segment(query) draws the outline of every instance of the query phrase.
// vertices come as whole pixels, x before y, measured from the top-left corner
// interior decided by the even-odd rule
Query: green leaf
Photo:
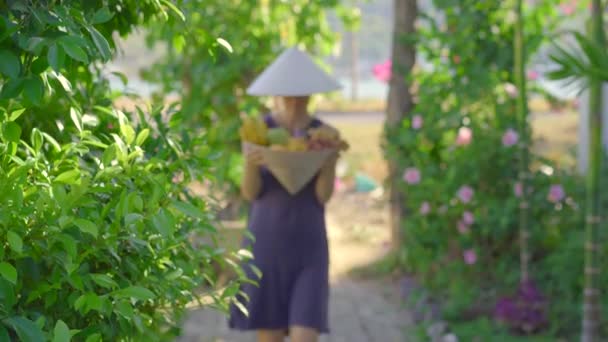
[[[191,204],[192,203],[177,201],[173,201],[172,204],[174,207],[184,214],[191,217],[201,219],[206,219],[205,212]]]
[[[102,57],[103,61],[107,61],[111,59],[112,55],[109,43],[103,35],[92,26],[88,28],[94,43],[100,53]]]
[[[8,281],[1,277],[0,278],[0,303],[3,303],[5,309],[10,309],[16,304],[17,300],[14,289],[14,286]]]
[[[8,120],[10,121],[14,121],[17,119],[25,112],[26,108],[22,108],[22,109],[15,110],[12,112],[11,113]]]
[[[183,270],[180,268],[179,268],[175,270],[166,275],[166,279],[170,281],[176,280],[176,279],[180,278],[183,274]]]
[[[10,337],[8,333],[8,330],[3,326],[5,325],[0,324],[0,342],[11,342]]]
[[[120,79],[122,84],[126,86],[128,83],[128,77],[123,73],[116,71],[110,73]],[[104,109],[106,108],[98,107],[98,109]],[[112,115],[114,115],[110,112],[109,114]]]
[[[119,290],[115,292],[115,296],[120,297],[131,298],[139,300],[147,300],[154,299],[155,297],[154,293],[147,289],[143,287],[137,286],[132,286]]]
[[[10,264],[6,262],[0,262],[0,275],[5,279],[15,285],[17,282],[17,270]]]
[[[22,253],[23,243],[21,237],[12,231],[8,231],[7,234],[7,240],[11,249],[16,252],[18,253]]]
[[[12,52],[8,50],[4,49],[0,51],[0,73],[4,74],[4,75],[14,79],[18,77],[21,71],[21,63],[18,57]]]
[[[95,333],[93,334],[88,336],[85,342],[98,342],[102,341],[102,338],[101,334],[97,333]]]
[[[129,320],[133,318],[134,316],[134,311],[131,305],[128,301],[118,301],[114,309],[115,311],[124,317]]]
[[[72,90],[71,84],[69,80],[64,76],[60,73],[56,73],[55,76],[55,78],[59,81],[63,88],[66,92],[71,92]]]
[[[98,227],[92,222],[88,220],[79,218],[79,219],[74,220],[74,223],[81,231],[89,234],[96,238],[98,237]]]
[[[42,148],[43,142],[43,137],[40,131],[36,128],[35,127],[32,131],[30,138],[31,140],[32,146],[36,152],[40,152]]]
[[[59,72],[65,63],[65,53],[61,46],[57,44],[52,44],[49,48],[47,54],[47,59],[49,64],[55,71]]]
[[[73,40],[67,38],[71,36],[62,36],[58,41],[61,45],[67,54],[72,58],[83,63],[89,63],[88,57],[85,51]]]
[[[149,135],[150,131],[148,128],[146,128],[141,131],[138,134],[135,142],[137,146],[141,146],[145,142]]]
[[[2,86],[2,91],[0,97],[0,98],[5,99],[10,99],[18,97],[21,92],[22,92],[23,88],[24,79],[22,78],[14,78],[16,79],[11,79],[6,83]]]
[[[48,67],[49,66],[46,57],[42,56],[40,56],[32,63],[31,68],[31,72],[34,74],[40,74],[44,72]]]
[[[26,50],[33,53],[37,55],[40,54],[40,53],[46,42],[45,38],[39,37],[32,37],[30,38],[29,38],[26,44]]]
[[[73,184],[77,183],[80,178],[80,170],[76,169],[72,169],[64,172],[58,175],[55,179],[56,182],[59,182],[67,184]]]
[[[12,327],[21,341],[24,342],[42,342],[47,341],[42,331],[35,323],[28,319],[23,317],[15,316],[5,319],[5,323]]]
[[[108,8],[109,7],[102,7],[101,9],[97,10],[95,14],[93,16],[90,22],[93,24],[99,24],[104,23],[112,19],[114,15]]]
[[[69,342],[71,339],[71,333],[66,323],[61,320],[58,320],[55,325],[53,333],[53,342]]]
[[[239,292],[240,288],[239,284],[235,282],[225,288],[221,295],[222,298],[231,298],[237,294]]]
[[[81,311],[85,314],[92,310],[101,311],[103,306],[102,299],[95,293],[90,292],[80,296],[74,303],[74,309]]]
[[[42,80],[39,76],[35,76],[25,80],[24,85],[24,92],[23,94],[26,100],[35,105],[39,105],[41,102],[44,95],[44,84]]]
[[[82,132],[83,128],[82,119],[81,115],[76,108],[72,107],[70,109],[70,116],[72,120],[79,132]]]
[[[92,274],[90,275],[93,281],[100,286],[105,288],[112,289],[118,287],[118,285],[110,276],[103,274]]]
[[[217,42],[225,48],[228,52],[233,53],[233,49],[231,45],[225,40],[222,38],[216,38]]]
[[[171,236],[173,234],[175,225],[174,221],[168,212],[164,209],[160,209],[158,213],[152,217],[152,224],[157,231],[164,237]]]
[[[183,52],[183,48],[186,44],[186,41],[183,35],[174,35],[172,43],[173,43],[173,47],[178,54],[180,54]]]
[[[5,141],[17,143],[21,140],[20,139],[22,131],[20,125],[12,121],[8,122],[6,122],[3,126],[3,136]]]
[[[71,258],[76,258],[77,256],[77,247],[76,242],[72,236],[66,234],[62,234],[57,237],[57,240],[63,245],[64,249]]]
[[[54,147],[56,151],[61,151],[61,147],[59,143],[50,135],[48,133],[42,132],[43,137]]]
[[[161,0],[162,3],[166,6],[170,8],[182,21],[186,21],[186,19],[184,15],[171,1],[167,0]]]
[[[125,140],[126,145],[131,145],[135,139],[135,132],[133,128],[129,124],[125,123],[120,125],[120,130],[122,135]]]

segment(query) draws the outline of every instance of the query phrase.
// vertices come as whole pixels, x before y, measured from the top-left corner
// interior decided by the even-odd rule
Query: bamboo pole
[[[597,253],[599,245],[597,240],[598,230],[601,221],[600,216],[600,176],[603,151],[601,139],[602,129],[602,80],[595,75],[591,75],[589,94],[589,125],[590,129],[589,144],[589,165],[587,175],[587,206],[586,229],[585,258],[585,264],[584,275],[585,281],[581,342],[594,342],[599,341],[600,315],[599,271]],[[591,11],[591,37],[599,46],[604,46],[604,38],[601,0],[593,0]]]
[[[514,73],[516,86],[518,90],[517,99],[517,109],[520,140],[519,147],[520,151],[519,170],[519,181],[522,185],[523,193],[520,199],[519,225],[520,235],[520,283],[527,283],[529,280],[529,259],[530,261],[528,220],[529,214],[528,190],[529,170],[529,145],[528,122],[528,113],[525,68],[526,56],[524,31],[523,26],[522,0],[516,0],[516,15],[514,49],[515,54],[514,63]]]

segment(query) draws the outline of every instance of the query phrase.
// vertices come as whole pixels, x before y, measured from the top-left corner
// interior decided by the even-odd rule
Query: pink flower
[[[527,70],[527,77],[529,80],[534,81],[538,79],[539,77],[539,73],[537,71],[533,70],[529,70],[528,72]]]
[[[559,5],[561,12],[565,15],[572,15],[575,11],[575,5],[570,3],[563,3]]]
[[[462,203],[469,203],[472,199],[474,194],[474,190],[469,186],[467,185],[463,185],[458,191],[458,196]]]
[[[391,77],[392,71],[392,62],[393,61],[389,60],[385,62],[374,66],[373,69],[373,73],[376,78],[377,79],[381,81],[381,82],[388,83]]]
[[[458,131],[457,139],[456,140],[456,144],[460,146],[464,146],[470,144],[472,140],[472,130],[468,127],[461,127]]]
[[[465,234],[469,233],[470,231],[469,227],[466,223],[461,220],[457,222],[457,228],[459,232],[460,233],[464,235]]]
[[[517,132],[510,128],[503,134],[502,141],[503,146],[508,147],[515,145],[518,141],[519,136]]]
[[[114,129],[114,126],[111,122],[107,124],[107,129],[111,130]]]
[[[477,256],[475,251],[471,249],[470,249],[463,251],[463,257],[466,264],[471,265],[475,264],[477,261]]]
[[[516,182],[514,185],[513,190],[516,197],[521,197],[523,194],[523,186],[521,182]]]
[[[552,185],[549,190],[548,197],[548,201],[555,203],[559,202],[565,198],[565,190],[564,190],[562,185],[556,184]]]
[[[430,213],[431,209],[431,207],[429,203],[425,201],[421,205],[419,211],[421,215],[426,215]]]
[[[470,211],[466,211],[463,213],[462,220],[466,225],[472,225],[475,221],[474,215]]]
[[[343,190],[345,188],[345,184],[344,183],[340,178],[336,177],[334,183],[334,189],[339,192]]]
[[[518,91],[517,87],[513,84],[509,83],[507,83],[504,85],[504,89],[507,94],[512,98],[513,98],[517,97],[518,93]]]
[[[423,124],[423,120],[422,116],[418,115],[414,115],[412,119],[412,128],[416,130],[422,128]]]
[[[461,61],[461,57],[458,55],[454,55],[452,59],[453,59],[454,64],[459,64]]]
[[[407,168],[404,173],[403,178],[407,184],[417,184],[420,182],[421,178],[420,171],[416,168]]]

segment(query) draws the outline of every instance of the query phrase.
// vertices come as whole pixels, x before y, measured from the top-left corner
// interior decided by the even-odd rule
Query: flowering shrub
[[[444,16],[442,22],[427,18],[420,26],[418,49],[433,66],[433,70],[422,70],[412,75],[416,88],[417,103],[414,113],[399,126],[388,132],[387,157],[398,159],[404,172],[401,187],[406,197],[410,213],[403,224],[404,246],[401,256],[404,266],[444,300],[444,317],[453,321],[479,316],[496,317],[496,322],[504,324],[515,332],[530,333],[546,327],[550,333],[562,336],[577,330],[579,320],[582,265],[583,185],[578,177],[539,156],[532,156],[529,189],[524,189],[518,181],[520,136],[516,120],[514,98],[519,90],[513,85],[512,36],[509,2],[491,2],[461,1],[456,5],[434,0],[435,7]],[[534,52],[545,39],[543,25],[550,28],[557,12],[550,1],[537,1],[527,7],[528,52]],[[519,210],[521,196],[527,197],[530,207],[531,282],[519,285]],[[532,70],[527,73],[532,89],[540,75]],[[519,291],[513,296],[508,295],[519,286]]]

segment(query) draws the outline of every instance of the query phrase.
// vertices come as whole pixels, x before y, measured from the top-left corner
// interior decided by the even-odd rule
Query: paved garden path
[[[332,333],[322,337],[321,342],[398,342],[409,341],[407,337],[408,327],[411,327],[411,315],[400,306],[393,284],[356,280],[348,277],[347,272],[354,267],[365,265],[377,259],[384,253],[388,235],[385,217],[364,218],[352,213],[365,211],[369,215],[373,210],[371,203],[353,202],[346,203],[339,200],[332,203],[339,203],[340,208],[330,207],[328,218],[328,233],[331,251],[331,279],[332,285],[330,299],[330,324]],[[232,332],[227,329],[225,316],[210,310],[198,310],[191,313],[184,326],[183,335],[178,342],[252,342],[256,340],[253,335]],[[348,205],[348,211],[341,209]]]

